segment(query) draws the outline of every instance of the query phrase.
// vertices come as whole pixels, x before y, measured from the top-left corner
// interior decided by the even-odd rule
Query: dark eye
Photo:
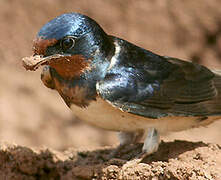
[[[62,40],[60,46],[61,44],[61,48],[65,51],[74,47],[75,43],[75,41],[74,37],[67,37]]]

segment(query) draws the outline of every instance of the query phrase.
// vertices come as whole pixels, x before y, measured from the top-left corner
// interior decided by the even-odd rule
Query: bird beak
[[[50,62],[57,59],[69,56],[70,55],[57,54],[53,54],[55,55],[46,56],[48,57],[43,57],[39,55],[34,55],[29,57],[25,57],[22,59],[22,63],[25,69],[28,70],[34,71],[38,69],[40,66],[44,65],[48,65],[49,63]]]

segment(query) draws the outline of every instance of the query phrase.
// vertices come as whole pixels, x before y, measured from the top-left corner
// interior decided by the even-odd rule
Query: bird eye
[[[60,45],[63,50],[65,51],[74,47],[75,43],[75,41],[74,37],[67,37],[62,40]]]

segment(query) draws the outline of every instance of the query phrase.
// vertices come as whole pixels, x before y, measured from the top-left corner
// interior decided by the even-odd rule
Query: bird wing
[[[97,83],[97,92],[102,98],[123,111],[150,118],[158,118],[168,116],[198,116],[211,114],[214,106],[217,105],[218,101],[213,101],[217,96],[217,90],[214,84],[214,73],[205,67],[197,64],[169,57],[160,57],[164,60],[165,64],[161,62],[162,67],[168,66],[168,68],[159,68],[153,72],[146,67],[144,63],[142,67],[134,67],[132,68],[118,65],[109,70],[104,79]],[[220,105],[219,104],[218,114],[221,110]],[[164,76],[159,76],[160,74],[164,74]],[[208,109],[208,104],[210,105]]]

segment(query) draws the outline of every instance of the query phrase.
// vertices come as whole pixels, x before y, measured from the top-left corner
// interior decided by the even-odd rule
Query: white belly
[[[98,127],[109,130],[118,131],[134,131],[145,130],[150,127],[156,128],[159,132],[164,133],[172,131],[179,131],[208,124],[219,117],[212,117],[207,120],[202,124],[197,121],[198,117],[164,117],[159,119],[155,119],[145,118],[141,116],[135,115],[121,111],[100,98],[95,101],[91,102],[89,106],[85,108],[81,108],[72,104],[71,108],[75,115],[84,121]]]

